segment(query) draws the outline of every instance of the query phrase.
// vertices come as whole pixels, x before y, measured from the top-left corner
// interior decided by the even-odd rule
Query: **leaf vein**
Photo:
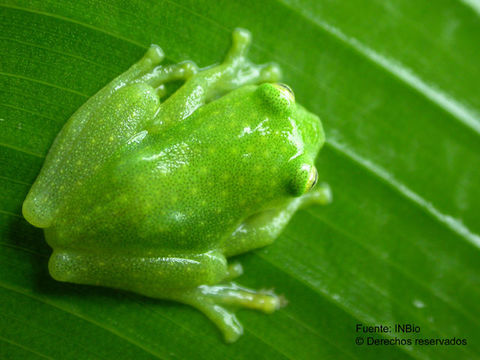
[[[27,292],[8,285],[0,281],[0,286],[7,290],[26,296],[62,311],[70,314],[82,320],[92,324],[107,331],[116,336],[130,343],[140,349],[158,358],[163,359],[163,358],[160,354],[155,352],[155,351],[144,346],[140,343],[109,327],[97,321],[82,315],[69,310],[59,305],[52,302],[48,301],[44,298],[36,296]]]
[[[24,76],[21,75],[2,72],[0,72],[0,75],[4,75],[2,76],[17,78],[44,85],[64,91],[87,98],[90,97],[89,95],[79,92],[78,91],[66,88],[47,82],[36,79],[34,79]]]
[[[17,347],[21,349],[36,355],[43,358],[47,359],[51,359],[54,360],[52,358],[46,355],[40,353],[32,349],[26,347],[11,340],[4,337],[0,335],[0,340],[1,340],[9,344]]]

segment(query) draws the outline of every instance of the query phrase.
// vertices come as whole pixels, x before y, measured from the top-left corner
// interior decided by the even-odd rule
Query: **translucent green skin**
[[[280,71],[275,65],[254,65],[245,58],[250,36],[245,30],[235,30],[233,46],[223,64],[201,71],[191,62],[154,67],[164,58],[160,48],[152,46],[143,59],[96,94],[73,115],[55,140],[40,174],[24,202],[23,214],[30,223],[44,229],[47,242],[54,250],[49,263],[50,273],[56,280],[121,288],[153,297],[180,301],[197,307],[213,320],[223,332],[227,341],[234,341],[243,331],[228,305],[244,306],[270,312],[282,306],[282,300],[272,292],[257,292],[228,281],[242,273],[240,264],[227,265],[227,257],[269,244],[277,237],[298,207],[308,201],[328,202],[328,188],[308,192],[316,182],[315,158],[325,139],[320,120],[296,103],[290,89],[284,86],[270,83],[277,81]],[[161,104],[165,82],[183,79],[185,84]]]

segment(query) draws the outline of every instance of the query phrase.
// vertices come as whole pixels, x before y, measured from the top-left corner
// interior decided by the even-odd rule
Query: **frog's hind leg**
[[[230,343],[236,341],[243,332],[242,327],[231,308],[247,308],[261,311],[267,313],[271,313],[285,305],[286,301],[282,296],[278,296],[271,291],[263,290],[258,291],[237,285],[236,283],[231,282],[226,284],[216,285],[203,285],[187,292],[183,292],[176,295],[172,294],[173,299],[195,307],[206,315],[220,330],[223,334],[225,341]]]
[[[101,100],[108,97],[112,93],[117,91],[121,88],[133,82],[137,82],[137,79],[140,78],[153,69],[164,60],[164,52],[158,45],[151,45],[150,47],[141,59],[130,67],[130,68],[118,76],[109,83],[96,94],[95,99],[96,103],[101,103]]]
[[[82,121],[82,119],[88,118],[89,114],[95,113],[96,109],[101,109],[108,100],[111,99],[112,95],[131,83],[138,82],[137,79],[152,71],[155,67],[163,61],[164,57],[163,49],[156,45],[151,45],[143,57],[126,71],[119,75],[100,90],[83,105],[78,110],[69,122],[69,126]],[[62,130],[64,133],[66,129]]]
[[[91,113],[102,106],[104,103],[111,95],[127,85],[137,81],[137,79],[142,77],[153,69],[164,60],[164,55],[163,51],[158,45],[151,45],[143,57],[124,72],[116,77],[100,90],[81,107],[77,110],[76,117],[81,118],[85,117],[84,114]]]

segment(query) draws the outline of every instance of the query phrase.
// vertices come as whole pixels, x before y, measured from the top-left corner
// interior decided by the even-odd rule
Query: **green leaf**
[[[463,359],[480,358],[480,142],[480,4],[475,0],[358,1],[308,0],[222,1],[174,0],[117,0],[103,1],[5,0],[1,6],[0,130],[0,357],[8,359],[39,358],[72,359],[200,359],[357,359],[370,358]],[[239,257],[246,271],[240,283],[257,288],[273,287],[289,299],[289,305],[271,316],[242,310],[239,316],[246,333],[235,345],[224,345],[217,330],[203,315],[189,307],[114,290],[54,282],[47,273],[49,250],[40,231],[27,224],[21,216],[21,205],[55,136],[70,115],[89,97],[139,58],[151,42],[162,46],[170,62],[192,59],[202,67],[220,61],[229,46],[231,33],[234,27],[245,27],[254,34],[251,57],[255,62],[276,61],[284,70],[284,81],[294,89],[299,102],[322,117],[328,141],[317,162],[322,180],[331,183],[335,201],[327,207],[314,207],[300,211],[274,245]],[[381,339],[466,339],[468,345],[355,345],[355,337]],[[420,333],[356,334],[356,324],[393,326],[398,323],[419,325]]]

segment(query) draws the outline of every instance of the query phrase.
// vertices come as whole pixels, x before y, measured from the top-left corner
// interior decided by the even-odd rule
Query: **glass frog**
[[[220,328],[227,342],[234,342],[242,333],[242,327],[233,312],[233,308],[252,308],[271,314],[286,302],[271,290],[255,290],[241,286],[231,280],[243,273],[240,264],[226,262],[228,258],[272,243],[299,207],[311,203],[326,204],[331,194],[327,185],[315,187],[318,175],[313,161],[325,141],[320,119],[296,103],[291,88],[278,83],[281,69],[275,64],[254,65],[247,57],[250,35],[246,30],[238,29],[233,32],[233,44],[223,63],[200,70],[192,61],[160,66],[165,54],[153,44],[143,58],[107,85],[76,111],[55,139],[43,166],[23,205],[23,214],[31,224],[44,229],[46,241],[54,249],[49,261],[49,271],[54,280],[103,286],[131,291],[151,297],[176,301],[191,305],[204,313]],[[165,83],[180,80],[184,84],[167,98]]]

